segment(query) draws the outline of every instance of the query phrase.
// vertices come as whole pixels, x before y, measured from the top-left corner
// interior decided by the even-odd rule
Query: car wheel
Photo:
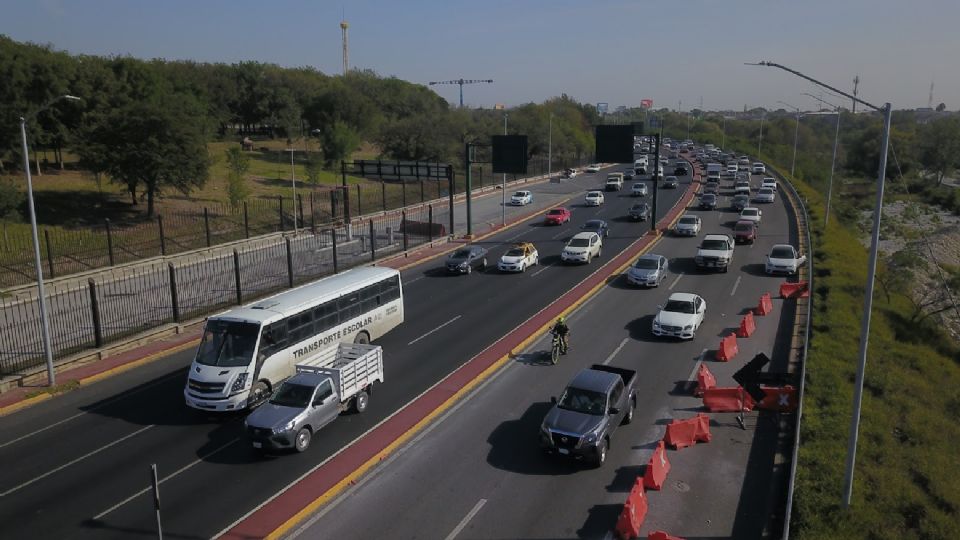
[[[526,267],[525,263],[520,266],[520,273],[525,273]]]
[[[483,257],[480,268],[482,270],[480,271],[485,271],[487,266],[487,259]]]
[[[635,400],[631,399],[628,405],[628,409],[627,413],[622,422],[624,425],[632,423],[634,412],[635,404]]]
[[[309,428],[303,426],[297,433],[295,439],[295,448],[297,452],[304,452],[309,446],[312,438],[312,434]]]
[[[595,467],[601,467],[605,462],[607,455],[608,446],[606,438],[598,444],[594,458],[594,463]]]
[[[369,396],[367,392],[361,390],[354,399],[353,406],[354,412],[359,413],[363,413],[367,409],[369,402]]]
[[[472,270],[472,265],[468,264],[466,267],[466,274],[471,274]]]
[[[538,266],[539,264],[539,257],[536,257],[533,264],[534,266]]]
[[[603,256],[602,255],[602,249],[603,248],[599,249],[596,256],[599,257]]]

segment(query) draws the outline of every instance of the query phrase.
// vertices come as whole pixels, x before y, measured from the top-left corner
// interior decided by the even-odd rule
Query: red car
[[[734,237],[736,242],[749,243],[753,243],[756,239],[758,235],[758,228],[755,222],[744,220],[736,221],[734,228]]]
[[[566,222],[569,222],[571,218],[571,212],[565,208],[555,208],[548,211],[545,217],[545,225],[560,225]]]

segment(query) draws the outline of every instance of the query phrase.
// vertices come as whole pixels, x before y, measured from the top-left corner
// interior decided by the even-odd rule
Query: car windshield
[[[522,257],[524,254],[524,250],[521,248],[513,248],[508,250],[505,254],[505,256],[510,257]]]
[[[673,300],[669,300],[663,309],[664,311],[689,314],[694,314],[695,310],[693,302],[689,301]]]
[[[598,198],[600,195],[600,193],[596,192],[591,192],[586,195],[587,198]]]
[[[554,215],[554,216],[563,214],[563,211],[559,209],[553,209],[548,212],[548,215]]]
[[[735,231],[740,232],[748,232],[752,231],[753,227],[753,223],[737,223],[735,226]]]
[[[633,189],[638,190],[642,190],[645,188],[645,184],[638,183],[633,185]]]
[[[603,222],[601,221],[592,220],[587,222],[583,225],[583,229],[590,230],[598,230],[602,228]]]
[[[202,339],[198,349],[196,360],[198,364],[223,367],[235,367],[248,366],[251,362],[260,326],[255,323],[211,319],[206,322]]]
[[[558,408],[586,414],[601,416],[604,414],[606,406],[606,396],[600,392],[583,389],[568,387],[558,402]]]
[[[733,200],[742,202],[743,201],[747,201],[749,196],[742,194],[739,195],[736,195]]]
[[[773,191],[769,188],[764,188],[759,191],[759,194],[764,195],[772,195],[773,193]]]
[[[791,247],[774,247],[771,252],[771,258],[780,259],[791,259],[795,256]]]
[[[656,259],[644,258],[640,258],[634,263],[634,268],[641,269],[658,269],[658,262]]]
[[[703,241],[701,248],[705,250],[724,250],[728,248],[728,243],[724,240],[720,240],[708,239]]]
[[[646,211],[647,207],[647,205],[643,204],[636,204],[631,207],[631,211],[638,212]]]
[[[696,225],[697,221],[698,220],[694,217],[683,217],[679,220],[679,224],[688,225]]]
[[[305,385],[285,382],[280,387],[276,393],[269,401],[272,404],[282,406],[300,408],[305,408],[309,404],[313,394],[313,387]]]
[[[758,214],[758,210],[754,209],[744,209],[742,212],[742,216],[757,216]]]
[[[453,253],[450,257],[452,259],[464,259],[469,258],[471,251],[468,249],[459,249]]]
[[[569,241],[568,247],[589,247],[589,239],[585,238],[574,238]]]
[[[524,197],[528,194],[525,192],[521,192],[523,191],[514,193],[513,197],[517,197],[519,198]]]
[[[712,193],[707,193],[702,196],[702,200],[706,202],[715,202],[716,198],[716,196]]]

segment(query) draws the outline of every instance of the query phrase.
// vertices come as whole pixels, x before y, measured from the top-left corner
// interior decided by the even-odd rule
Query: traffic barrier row
[[[697,378],[697,386],[694,391],[694,397],[701,397],[704,391],[708,389],[716,387],[716,380],[714,376],[707,367],[706,364],[701,363],[698,369]]]
[[[729,334],[721,339],[719,348],[715,356],[717,360],[725,362],[730,360],[739,353],[739,349],[737,343],[735,334]]]
[[[637,538],[646,515],[648,506],[641,477],[637,477],[629,494],[616,524],[616,531],[619,537],[623,540]]]
[[[755,402],[751,396],[740,387],[717,387],[706,390],[702,397],[704,407],[711,412],[731,412],[750,411],[754,408]]]
[[[736,336],[742,338],[748,338],[755,332],[756,326],[753,312],[751,311],[746,314],[741,321],[739,328],[736,332]]]
[[[709,416],[700,413],[693,417],[685,420],[680,420],[674,419],[666,428],[666,433],[663,440],[666,444],[678,450],[693,445],[697,442],[709,442],[712,438],[709,428]]]
[[[665,444],[663,440],[659,441],[655,450],[647,464],[643,478],[643,486],[647,489],[660,490],[671,467],[666,455]]]
[[[772,310],[772,301],[771,297],[769,293],[764,293],[761,297],[758,305],[755,311],[757,315],[764,316],[769,314]]]
[[[798,298],[805,298],[809,296],[809,284],[805,281],[794,283],[789,283],[785,282],[780,285],[779,292],[780,296],[785,299]]]

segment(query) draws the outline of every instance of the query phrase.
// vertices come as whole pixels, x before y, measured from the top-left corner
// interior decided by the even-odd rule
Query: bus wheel
[[[253,386],[250,392],[249,404],[251,408],[258,406],[269,396],[270,392],[268,385],[262,381],[258,381]]]
[[[367,409],[369,402],[369,396],[366,391],[361,391],[355,396],[353,405],[355,413],[363,413]]]
[[[370,344],[370,335],[365,331],[361,331],[356,337],[354,341],[355,344]]]

